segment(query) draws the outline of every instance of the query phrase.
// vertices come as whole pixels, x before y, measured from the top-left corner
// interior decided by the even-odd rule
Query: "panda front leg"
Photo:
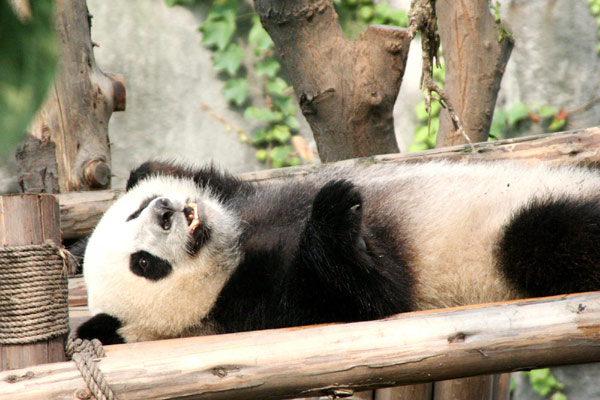
[[[281,313],[283,320],[282,325],[303,325],[319,323],[356,321],[383,317],[384,301],[380,293],[386,289],[381,287],[376,262],[368,253],[362,226],[362,197],[357,187],[348,180],[333,180],[324,185],[314,198],[311,212],[300,239],[299,245],[285,282]]]
[[[124,338],[117,332],[122,326],[122,322],[118,319],[106,313],[101,313],[95,315],[78,327],[76,336],[79,338],[88,340],[97,339],[104,345],[125,343]]]

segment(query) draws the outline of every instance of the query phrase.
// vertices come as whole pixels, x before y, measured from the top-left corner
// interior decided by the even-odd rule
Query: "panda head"
[[[223,286],[240,261],[239,239],[240,229],[236,214],[232,211],[207,189],[200,188],[191,179],[157,175],[142,180],[114,203],[101,219],[90,238],[86,249],[83,268],[88,294],[88,304],[92,314],[106,313],[120,320],[123,326],[118,333],[128,342],[174,337],[203,331],[206,317]]]

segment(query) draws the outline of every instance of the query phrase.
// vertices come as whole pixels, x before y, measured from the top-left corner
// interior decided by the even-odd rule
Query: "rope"
[[[7,247],[0,247],[0,344],[21,344],[44,340],[60,335],[65,335],[68,331],[68,274],[77,264],[77,260],[67,251],[48,241],[43,244]],[[73,338],[69,333],[65,348],[66,355],[72,358],[92,394],[99,400],[118,400],[97,365],[98,358],[105,356],[102,344],[96,339],[91,341]]]
[[[97,365],[98,359],[105,356],[104,350],[100,341],[96,339],[91,340],[83,340],[79,338],[75,338],[70,334],[67,341],[65,350],[67,357],[71,357],[80,372],[90,391],[97,400],[117,400],[117,397],[108,384],[102,372]]]
[[[67,281],[68,273],[76,265],[74,257],[67,251],[57,246],[49,240],[42,244],[6,247],[0,247],[0,344],[22,344],[45,340],[61,335],[65,335],[68,331],[68,286]]]

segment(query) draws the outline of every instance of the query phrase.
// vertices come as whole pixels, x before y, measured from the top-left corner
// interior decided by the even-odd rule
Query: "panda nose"
[[[166,231],[170,229],[172,225],[173,217],[175,210],[173,203],[167,198],[163,197],[156,200],[153,205],[153,211],[159,225]]]

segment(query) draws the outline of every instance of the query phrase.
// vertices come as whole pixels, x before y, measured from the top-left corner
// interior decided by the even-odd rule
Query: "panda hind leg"
[[[600,199],[590,200],[582,200],[565,198],[557,199],[548,198],[534,200],[517,212],[505,228],[503,236],[498,247],[497,259],[502,272],[512,284],[529,296],[535,297],[600,290]]]

